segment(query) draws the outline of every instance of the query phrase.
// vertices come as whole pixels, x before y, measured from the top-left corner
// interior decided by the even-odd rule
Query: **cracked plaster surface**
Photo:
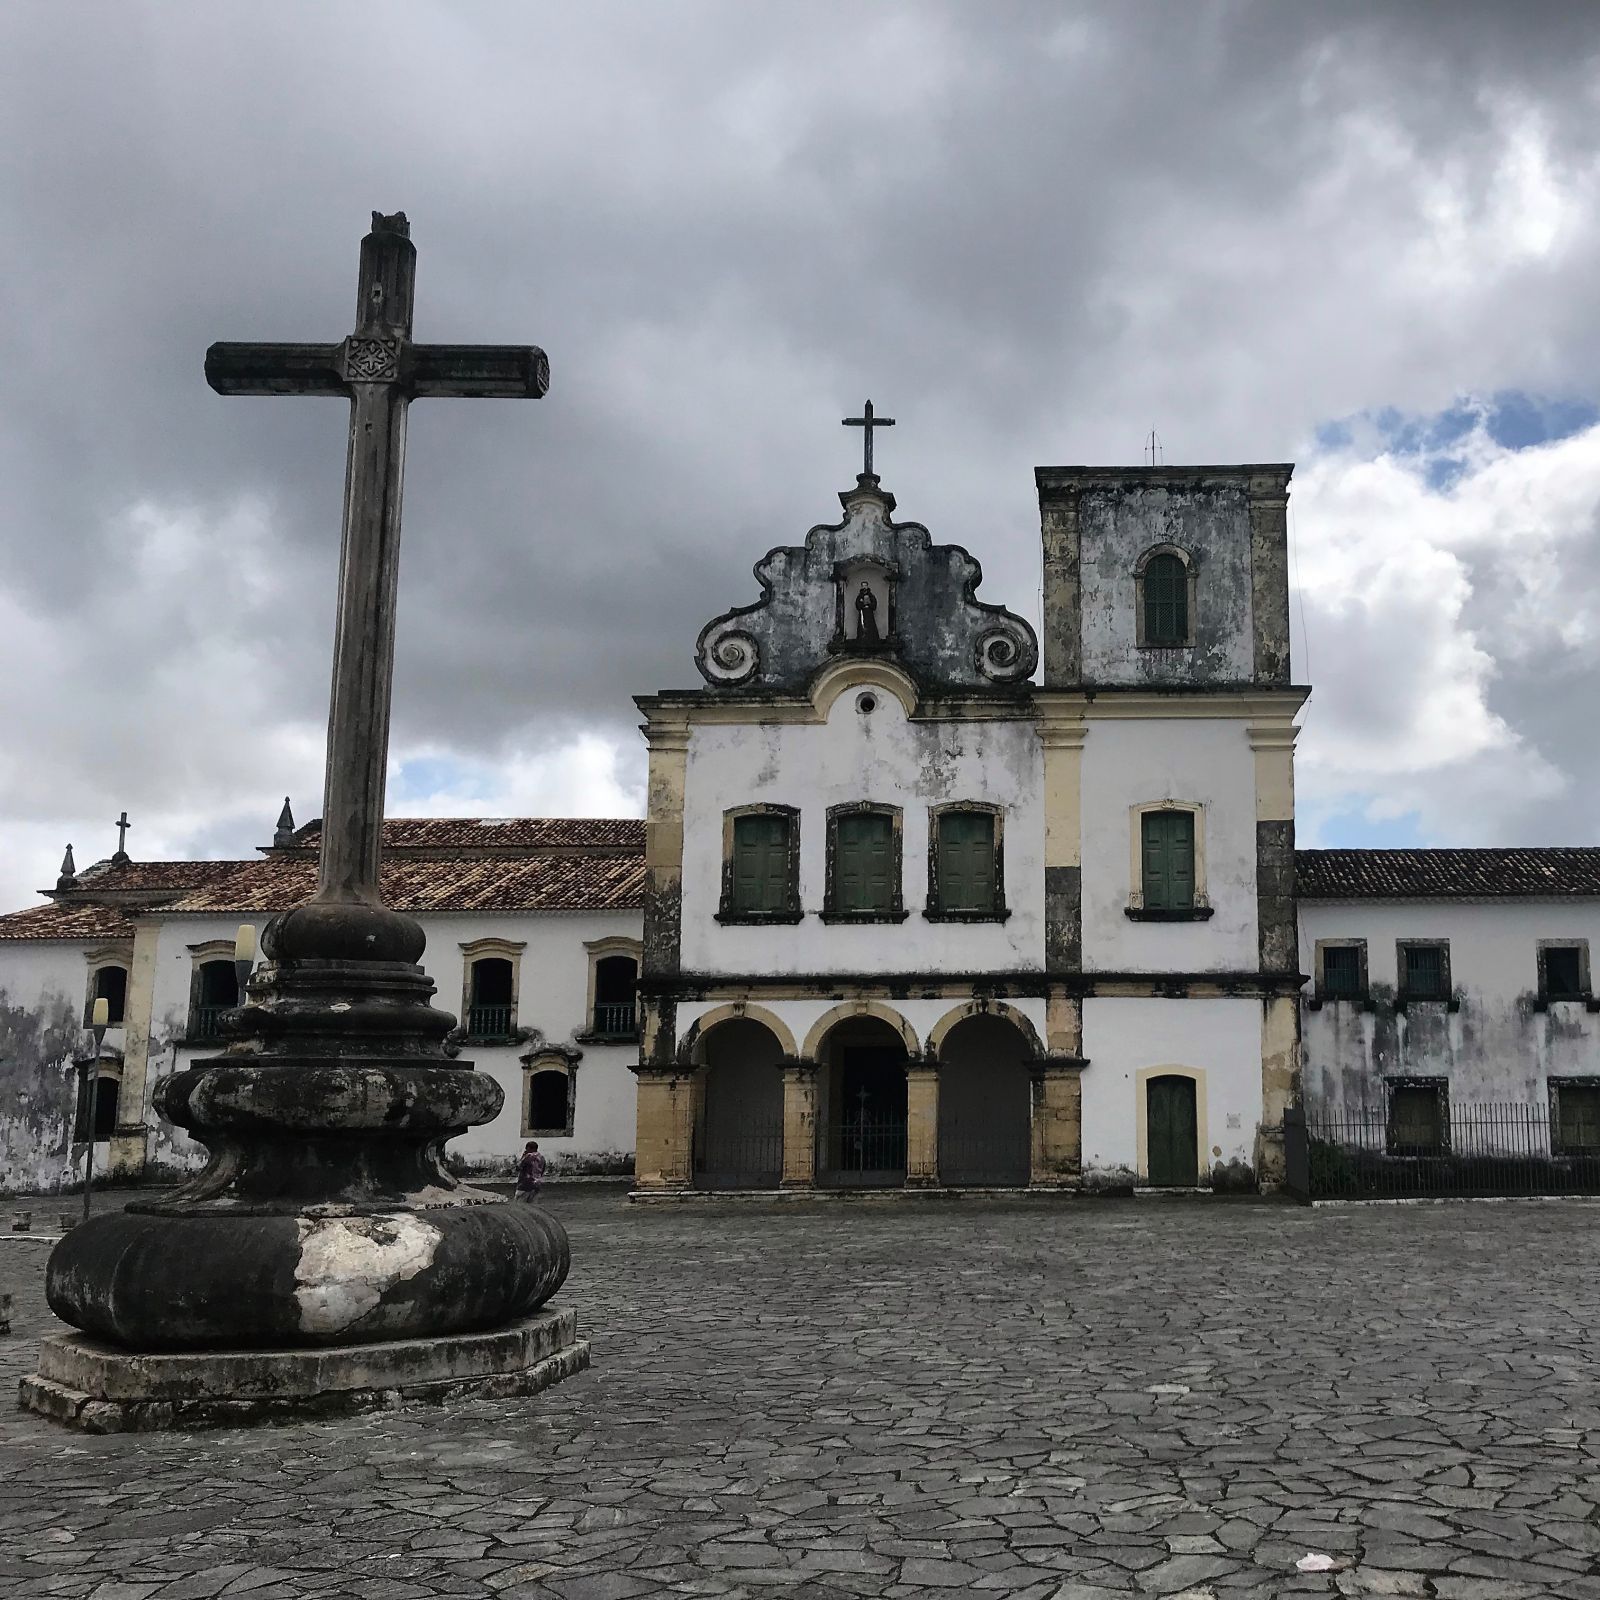
[[[201,1434],[81,1438],[20,1412],[0,1411],[0,1596],[73,1600],[214,1600],[214,1596],[626,1600],[632,1596],[1026,1596],[1033,1600],[1106,1600],[1112,1596],[1417,1595],[1449,1600],[1600,1600],[1600,1275],[1593,1270],[1596,1205],[1550,1202],[1307,1211],[1268,1203],[1088,1201],[627,1208],[614,1187],[552,1185],[549,1200],[573,1235],[574,1273],[561,1297],[594,1345],[594,1370],[531,1401],[399,1410],[354,1420]],[[0,1345],[7,1380],[29,1370],[38,1334],[57,1325],[42,1306],[43,1244],[4,1235],[0,1207],[0,1276],[16,1296],[15,1332]],[[1294,1563],[1313,1550],[1334,1558],[1335,1571],[1299,1573]],[[60,1209],[35,1203],[36,1228]]]

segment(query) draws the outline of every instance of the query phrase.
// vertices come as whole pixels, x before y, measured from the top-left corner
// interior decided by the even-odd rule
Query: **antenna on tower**
[[[1164,464],[1164,447],[1159,439],[1157,431],[1153,427],[1143,445],[1142,454],[1142,459],[1146,465],[1153,467]]]

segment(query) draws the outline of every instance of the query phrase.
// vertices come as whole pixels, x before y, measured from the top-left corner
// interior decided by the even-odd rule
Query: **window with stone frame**
[[[601,1038],[632,1038],[638,1031],[637,1007],[638,959],[631,954],[613,954],[600,957],[595,963],[592,1026],[594,1035]]]
[[[1404,940],[1397,943],[1398,997],[1403,1002],[1420,1002],[1449,1001],[1451,997],[1451,978],[1448,940]]]
[[[798,922],[801,917],[798,889],[799,813],[792,807],[764,804],[733,809],[724,814],[724,852],[722,897],[718,917],[725,922]]]
[[[94,1001],[104,998],[108,1003],[107,1025],[114,1027],[125,1025],[129,971],[126,966],[118,964],[105,964],[97,967],[93,973],[86,1007],[85,1026],[93,1025]]]
[[[1318,941],[1317,950],[1318,972],[1317,998],[1323,1002],[1358,1001],[1366,998],[1367,986],[1365,941],[1358,940]]]
[[[210,1040],[222,1037],[221,1016],[239,1006],[238,972],[230,952],[227,957],[217,956],[197,963],[191,990],[191,1005],[189,1037],[196,1040]]]
[[[466,1026],[469,1037],[485,1040],[511,1038],[515,1025],[515,974],[512,961],[502,956],[482,956],[471,961]]]
[[[527,1136],[570,1136],[572,1129],[571,1076],[564,1070],[550,1068],[535,1071],[528,1074],[526,1116]]]
[[[930,881],[926,916],[935,920],[998,920],[1005,916],[1001,828],[1002,818],[997,807],[971,803],[936,807],[930,813]]]
[[[1175,647],[1189,643],[1188,594],[1188,572],[1181,560],[1174,554],[1162,554],[1154,557],[1145,568],[1143,592],[1144,610],[1144,644],[1154,647]]]
[[[1441,1155],[1447,1152],[1449,1141],[1448,1093],[1444,1080],[1426,1079],[1390,1080],[1387,1085],[1388,1101],[1386,1135],[1386,1149],[1390,1155],[1420,1157]]]
[[[1538,992],[1541,1001],[1584,1001],[1591,998],[1588,943],[1584,940],[1562,941],[1540,941],[1538,952]]]
[[[898,809],[861,801],[828,809],[826,921],[904,921],[901,879],[901,817]]]
[[[1193,813],[1183,810],[1157,810],[1144,812],[1140,819],[1142,904],[1145,911],[1190,911],[1195,907],[1195,838]]]
[[[1600,1079],[1573,1080],[1551,1078],[1550,1083],[1552,1152],[1557,1155],[1600,1158]]]

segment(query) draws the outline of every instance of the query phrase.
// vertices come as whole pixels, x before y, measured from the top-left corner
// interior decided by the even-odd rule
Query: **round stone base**
[[[353,1414],[416,1401],[443,1403],[472,1398],[495,1399],[531,1395],[589,1367],[589,1343],[577,1338],[574,1310],[542,1311],[497,1331],[318,1348],[184,1352],[132,1352],[82,1334],[54,1335],[42,1341],[38,1371],[20,1381],[21,1406],[83,1432],[102,1433],[210,1428]]]

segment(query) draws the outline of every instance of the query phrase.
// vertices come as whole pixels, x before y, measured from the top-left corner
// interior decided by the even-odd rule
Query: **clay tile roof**
[[[121,907],[90,904],[64,904],[48,903],[0,917],[0,940],[100,940],[131,939],[134,929]]]
[[[1394,899],[1576,897],[1600,896],[1600,847],[1550,848],[1360,849],[1301,850],[1296,852],[1297,893],[1307,899]]]
[[[552,912],[637,910],[643,906],[644,867],[642,854],[385,860],[380,878],[385,903],[408,913],[487,910]],[[293,856],[236,864],[234,869],[164,907],[167,913],[188,914],[276,911],[308,898],[316,887],[316,862]]]
[[[126,892],[143,894],[159,892],[163,893],[196,887],[244,863],[226,860],[164,860],[160,861],[131,861],[118,865],[108,861],[97,863],[78,874],[79,887],[97,893]]]
[[[641,819],[512,817],[508,818],[445,818],[388,818],[384,824],[383,838],[385,849],[547,849],[612,848],[643,851],[645,823]],[[297,847],[314,847],[320,840],[320,819],[298,829],[293,839]]]

